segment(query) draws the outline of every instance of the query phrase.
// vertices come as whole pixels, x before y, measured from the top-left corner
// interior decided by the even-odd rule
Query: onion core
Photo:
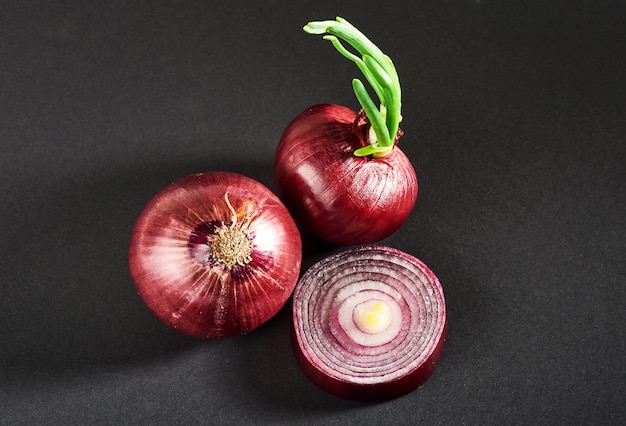
[[[385,400],[401,396],[419,387],[431,376],[442,353],[446,335],[447,325],[445,301],[442,287],[436,276],[424,263],[412,256],[396,249],[380,246],[372,246],[347,250],[322,260],[309,269],[298,282],[293,295],[293,344],[297,359],[304,372],[311,381],[328,392],[340,397],[357,400]]]

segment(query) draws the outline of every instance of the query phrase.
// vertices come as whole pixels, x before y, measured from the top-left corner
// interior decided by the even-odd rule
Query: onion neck
[[[362,109],[357,114],[353,126],[353,130],[360,142],[360,147],[354,151],[354,155],[359,157],[366,156],[370,156],[375,159],[380,158],[384,158],[393,152],[393,149],[398,142],[398,139],[403,135],[403,131],[399,127],[392,145],[384,147],[381,147],[377,142],[377,136],[366,114]]]
[[[324,39],[330,41],[340,54],[354,62],[378,97],[379,105],[378,108],[360,79],[353,79],[352,84],[354,92],[371,125],[373,137],[368,137],[369,143],[353,152],[357,156],[364,156],[383,157],[391,153],[396,142],[401,118],[401,91],[398,76],[392,60],[386,55],[359,30],[343,18],[337,17],[335,21],[330,20],[309,22],[303,29],[309,34],[325,34]],[[346,49],[340,40],[344,41],[360,54],[360,57]]]

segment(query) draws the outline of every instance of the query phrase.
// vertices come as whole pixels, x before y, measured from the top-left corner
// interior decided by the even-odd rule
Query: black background
[[[0,285],[0,423],[5,424],[521,424],[622,424],[626,419],[626,292],[625,288],[626,232],[626,4],[616,1],[513,1],[467,0],[395,2],[333,1],[39,1],[3,0],[0,15]],[[358,109],[349,82],[359,71],[318,36],[306,35],[300,28],[309,20],[330,19],[342,15],[367,34],[396,62],[403,88],[403,148],[415,166],[421,186],[417,204],[405,226],[383,242],[419,257],[439,275],[448,302],[449,334],[443,358],[431,379],[417,391],[388,403],[366,404],[337,399],[312,386],[297,367],[289,342],[290,313],[286,310],[248,336],[201,342],[176,333],[155,319],[140,301],[127,272],[127,246],[132,226],[145,203],[169,182],[195,172],[230,169],[250,176],[274,189],[272,166],[275,147],[289,120],[312,104],[332,102]],[[306,236],[304,267],[335,250]]]

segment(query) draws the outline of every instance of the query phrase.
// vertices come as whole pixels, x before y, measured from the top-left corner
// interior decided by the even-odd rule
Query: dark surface
[[[626,7],[623,2],[564,1],[540,2],[448,1],[383,2],[366,8],[363,1],[267,2],[4,1],[0,15],[0,222],[3,228],[0,243],[0,424],[20,424],[623,424],[626,420],[626,268]],[[209,170],[232,170],[254,177],[274,189],[271,166],[277,141],[290,120],[309,105],[330,101],[357,108],[349,82],[359,71],[320,38],[300,31],[304,22],[343,15],[369,35],[396,63],[403,86],[403,148],[416,167],[421,189],[414,211],[401,230],[383,242],[419,257],[437,273],[446,293],[450,325],[447,345],[438,370],[424,386],[407,396],[386,403],[364,404],[337,399],[312,386],[298,369],[290,347],[288,310],[248,336],[216,341],[199,341],[178,334],[157,321],[139,300],[128,274],[126,251],[132,226],[144,204],[166,184],[188,174]],[[336,249],[305,237],[305,267]]]

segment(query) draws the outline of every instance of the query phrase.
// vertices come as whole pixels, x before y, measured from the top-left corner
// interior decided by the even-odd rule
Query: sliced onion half
[[[325,391],[343,398],[358,400],[387,400],[409,393],[421,385],[431,376],[442,353],[447,330],[446,309],[443,289],[437,277],[423,262],[408,254],[393,248],[377,246],[350,249],[327,258],[317,263],[302,276],[293,294],[293,315],[294,347],[299,364],[309,379]]]

